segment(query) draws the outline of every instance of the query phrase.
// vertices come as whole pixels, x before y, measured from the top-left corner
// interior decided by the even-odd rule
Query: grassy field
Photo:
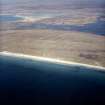
[[[22,53],[38,56],[60,59],[62,60],[71,61],[83,63],[90,64],[94,65],[103,66],[105,67],[105,37],[87,33],[64,31],[45,30],[11,30],[9,31],[1,31],[0,34],[0,51],[6,51]]]

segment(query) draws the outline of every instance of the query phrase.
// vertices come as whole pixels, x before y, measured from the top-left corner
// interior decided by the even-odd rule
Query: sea
[[[96,104],[100,105],[104,105],[105,103],[105,68],[89,66],[85,65],[70,64],[64,64],[60,62],[51,62],[48,60],[35,59],[27,57],[8,56],[4,54],[0,54],[0,105],[24,105],[28,104],[29,105],[96,105]],[[100,10],[99,3],[103,10],[104,11],[104,0],[70,0],[56,0],[2,0],[1,5],[2,3],[2,13],[0,16],[0,28],[3,24],[5,29],[7,24],[7,28],[8,26],[8,22],[11,26],[15,26],[13,29],[11,28],[8,29],[14,30],[45,29],[56,30],[73,31],[89,33],[93,33],[93,34],[105,36],[105,17],[104,12],[102,12],[98,11]],[[77,11],[75,16],[79,16],[76,14],[79,14],[82,9],[83,13],[83,14],[89,11],[90,7],[92,12],[96,7],[96,12],[95,16],[98,17],[96,21],[82,25],[71,25],[59,24],[61,25],[53,24],[47,24],[35,22],[25,24],[20,21],[25,19],[24,18],[28,17],[41,18],[51,18],[54,16],[58,16],[63,10],[63,13],[70,10]],[[40,14],[34,15],[37,13],[41,13],[38,11],[43,11],[46,13],[48,12],[49,14]],[[56,14],[51,14],[54,13],[56,12],[49,13],[54,10],[54,11],[57,11]],[[100,19],[98,14],[101,14],[102,18],[103,19]],[[74,3],[76,5],[71,5]]]
[[[97,67],[85,66],[74,64],[66,64],[47,61],[45,60],[29,58],[21,57],[9,56],[0,54],[0,104],[2,105],[6,104],[15,105],[21,105],[25,104],[34,105],[75,105],[95,105],[99,103],[98,105],[104,105],[105,99],[105,68],[103,69]]]

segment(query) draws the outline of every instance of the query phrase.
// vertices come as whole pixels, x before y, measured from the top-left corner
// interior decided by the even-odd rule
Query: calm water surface
[[[76,66],[68,65],[58,64],[45,61],[37,61],[29,59],[19,58],[14,57],[0,56],[0,103],[3,102],[7,104],[19,104],[17,105],[23,104],[44,105],[42,104],[49,105],[56,105],[54,104],[61,105],[72,105],[76,104],[81,105],[87,105],[85,104],[91,105],[95,105],[99,102],[104,105],[102,102],[105,102],[105,72],[98,69],[94,69],[75,65]]]

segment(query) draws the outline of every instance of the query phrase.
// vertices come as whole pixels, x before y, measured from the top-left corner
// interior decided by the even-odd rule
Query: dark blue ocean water
[[[2,102],[7,104],[20,105],[26,104],[31,105],[81,105],[97,105],[95,104],[101,105],[99,104],[104,105],[105,99],[105,72],[98,69],[94,69],[75,65],[76,66],[58,64],[45,61],[41,61],[29,59],[18,58],[14,57],[0,56],[0,105],[1,105]]]

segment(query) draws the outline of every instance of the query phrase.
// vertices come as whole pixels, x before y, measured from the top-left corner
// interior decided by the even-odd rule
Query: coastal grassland
[[[87,33],[77,32],[69,31],[65,31],[47,30],[43,30],[37,29],[35,30],[15,30],[1,31],[0,34],[0,51],[6,51],[22,53],[27,54],[46,57],[59,59],[68,61],[72,61],[77,62],[89,64],[101,66],[104,66],[105,68],[105,36],[103,36]]]

